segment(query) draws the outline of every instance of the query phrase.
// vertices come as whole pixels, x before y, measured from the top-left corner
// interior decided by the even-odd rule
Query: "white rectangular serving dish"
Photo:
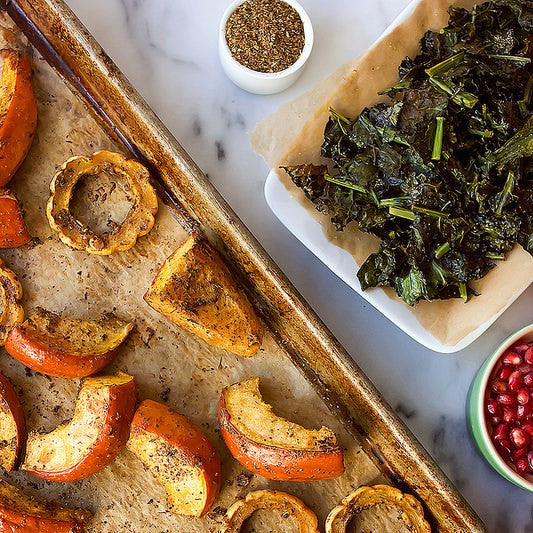
[[[321,225],[297,199],[293,197],[280,180],[275,171],[271,170],[265,182],[265,195],[267,203],[275,215],[288,229],[299,240],[342,280],[398,327],[418,342],[431,350],[442,353],[453,353],[465,348],[483,334],[513,302],[519,294],[497,313],[453,345],[444,344],[428,332],[418,321],[409,308],[401,302],[388,297],[384,291],[378,288],[363,291],[356,275],[359,265],[349,252],[330,241],[325,234]],[[419,0],[413,0],[407,6],[385,31],[376,42],[386,37],[392,30],[411,16]]]

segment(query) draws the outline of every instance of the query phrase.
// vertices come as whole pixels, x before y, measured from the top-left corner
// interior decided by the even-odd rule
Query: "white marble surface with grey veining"
[[[228,0],[66,0],[175,136],[204,170],[221,193],[376,385],[481,516],[492,533],[533,532],[533,495],[509,484],[487,466],[474,449],[465,424],[465,399],[471,379],[484,358],[504,337],[533,320],[533,286],[476,342],[460,353],[449,355],[433,353],[414,342],[339,280],[294,238],[269,211],[263,196],[263,184],[269,168],[250,149],[247,132],[258,120],[310,87],[340,64],[366,50],[407,4],[409,0],[300,0],[313,20],[315,32],[315,47],[307,69],[299,81],[284,93],[268,97],[248,94],[234,86],[223,74],[217,56],[217,27]]]

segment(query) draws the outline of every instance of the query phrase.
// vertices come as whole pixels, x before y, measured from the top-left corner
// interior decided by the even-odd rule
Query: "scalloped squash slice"
[[[194,233],[167,259],[144,297],[147,303],[179,326],[195,334],[210,344],[243,356],[253,356],[260,348],[263,335],[263,329],[247,297],[237,286],[230,272],[217,252],[203,239]]]

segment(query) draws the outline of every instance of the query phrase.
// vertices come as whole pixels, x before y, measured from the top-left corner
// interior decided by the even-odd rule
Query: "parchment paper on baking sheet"
[[[476,2],[471,1],[435,0],[420,0],[409,18],[377,42],[364,54],[350,63],[343,66],[307,93],[286,105],[259,123],[251,133],[251,139],[254,149],[265,158],[271,168],[276,169],[281,165],[293,165],[308,162],[318,163],[324,162],[319,155],[330,106],[347,116],[356,116],[365,108],[385,99],[377,94],[398,81],[398,65],[407,56],[414,57],[418,52],[420,39],[428,29],[437,30],[447,25],[450,4],[471,8]],[[410,309],[424,328],[443,344],[454,345],[503,309],[533,281],[533,257],[518,245],[509,253],[506,261],[502,261],[484,278],[471,285],[480,295],[466,304],[460,299],[421,302]],[[334,231],[328,217],[317,212],[312,204],[283,171],[277,171],[278,176],[289,192],[298,199],[321,224],[327,236],[339,246],[350,252],[360,266],[371,252],[378,250],[379,241],[375,236],[359,231],[353,222],[343,233]],[[391,298],[404,303],[391,289],[385,289]]]
[[[187,416],[207,433],[219,452],[223,465],[223,486],[214,511],[201,520],[174,516],[166,511],[164,490],[127,450],[123,450],[117,460],[100,472],[82,481],[71,483],[49,483],[22,472],[4,476],[35,496],[73,506],[87,507],[96,514],[89,528],[90,532],[196,532],[217,531],[225,507],[251,490],[269,487],[285,490],[302,498],[318,515],[322,523],[329,510],[358,485],[385,481],[377,468],[331,414],[312,388],[268,333],[261,352],[253,358],[241,358],[209,346],[169,323],[143,301],[142,297],[165,258],[185,239],[186,234],[165,206],[161,205],[154,229],[131,250],[106,257],[95,256],[68,248],[50,230],[45,213],[51,178],[63,162],[74,155],[89,154],[99,149],[120,150],[106,136],[88,112],[41,57],[27,45],[12,22],[3,15],[0,19],[0,46],[22,48],[32,61],[39,109],[38,132],[30,152],[11,185],[21,202],[29,232],[39,239],[35,245],[0,253],[0,257],[18,274],[24,289],[24,306],[28,316],[37,305],[78,318],[94,318],[108,311],[134,321],[137,327],[108,371],[113,372],[120,369],[137,376],[141,397],[161,401]],[[310,483],[276,483],[248,473],[230,455],[219,436],[216,418],[217,404],[222,387],[254,375],[262,376],[265,395],[279,413],[310,427],[326,425],[334,429],[346,451],[347,472],[339,479]],[[49,431],[71,416],[80,380],[51,378],[34,373],[13,359],[2,349],[0,368],[14,383],[20,394],[29,430]],[[81,185],[75,208],[78,215],[100,226],[111,219],[118,223],[128,210],[127,192],[107,177],[102,175],[96,183],[88,182]],[[295,527],[291,518],[262,513],[252,520],[261,531],[292,532]]]

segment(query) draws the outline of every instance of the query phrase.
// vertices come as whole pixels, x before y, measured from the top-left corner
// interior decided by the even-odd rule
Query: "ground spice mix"
[[[297,61],[302,52],[305,38],[303,23],[297,11],[287,3],[281,0],[248,0],[234,10],[226,23],[226,39],[232,55],[239,63],[255,71],[269,73],[279,72],[287,68]]]

